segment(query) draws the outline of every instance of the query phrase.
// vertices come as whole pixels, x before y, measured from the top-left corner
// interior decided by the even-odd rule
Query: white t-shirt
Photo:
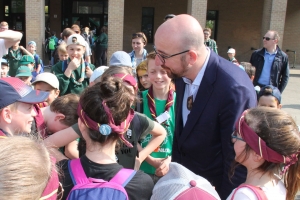
[[[6,55],[8,53],[6,48],[5,45],[4,39],[0,39],[0,61],[2,59],[3,55]],[[1,71],[1,61],[0,63],[0,73]]]
[[[269,200],[286,200],[286,189],[282,181],[278,181],[278,184],[274,187],[261,187],[261,188],[264,192],[266,196]],[[251,189],[244,187],[237,190],[239,191],[236,192],[233,200],[258,200],[258,199],[255,194]],[[235,188],[229,196],[228,196],[227,200],[231,200],[232,195],[233,195]]]

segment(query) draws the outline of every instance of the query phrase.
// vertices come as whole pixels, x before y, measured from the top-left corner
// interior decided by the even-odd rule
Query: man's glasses
[[[231,135],[232,141],[235,142],[238,140],[246,142],[245,141],[244,139],[237,136],[237,131],[235,130]]]
[[[157,47],[153,46],[155,53],[163,64],[165,63],[165,59],[167,59],[175,56],[178,55],[185,53],[190,51],[191,50],[186,50],[182,52],[167,56],[161,54],[157,52],[156,48]]]
[[[266,41],[273,40],[274,40],[274,39],[267,37],[263,37],[263,41],[265,38]]]

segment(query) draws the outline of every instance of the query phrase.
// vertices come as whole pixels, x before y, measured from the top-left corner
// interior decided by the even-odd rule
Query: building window
[[[215,40],[217,40],[217,33],[218,17],[218,11],[214,10],[208,10],[207,12],[206,23],[206,27],[210,28],[212,32],[211,34],[211,38]]]
[[[74,13],[81,14],[102,14],[106,11],[107,13],[107,8],[105,8],[105,5],[103,1],[96,2],[88,1],[74,1],[73,4],[72,12]]]
[[[9,17],[9,6],[5,6],[5,17]]]
[[[154,8],[152,7],[143,7],[142,10],[142,22],[141,31],[146,35],[148,42],[149,43],[153,43],[153,36],[154,18]]]
[[[11,13],[25,13],[25,0],[11,0]]]

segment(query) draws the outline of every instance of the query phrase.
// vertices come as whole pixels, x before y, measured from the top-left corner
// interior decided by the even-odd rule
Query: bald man
[[[179,15],[165,22],[157,29],[155,36],[155,44],[154,48],[156,53],[155,63],[163,67],[171,78],[175,78],[176,90],[177,94],[176,99],[176,126],[174,138],[172,157],[172,161],[180,163],[195,173],[204,177],[214,186],[222,199],[226,199],[232,190],[234,188],[245,180],[246,172],[245,168],[238,168],[232,180],[233,184],[229,181],[228,174],[232,162],[235,156],[231,139],[231,135],[234,130],[235,123],[243,111],[256,105],[256,94],[252,84],[246,73],[238,68],[233,64],[219,56],[204,45],[204,37],[202,28],[196,19],[188,15]]]

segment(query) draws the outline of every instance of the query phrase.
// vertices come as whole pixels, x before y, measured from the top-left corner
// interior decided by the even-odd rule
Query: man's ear
[[[9,124],[12,123],[12,114],[11,114],[12,112],[9,107],[4,107],[6,108],[3,108],[0,114],[0,115],[3,120],[4,121]]]
[[[61,113],[56,113],[56,115],[54,121],[59,121],[63,119],[65,119],[65,115]]]
[[[197,61],[197,56],[198,58],[197,52],[193,50],[191,50],[188,52],[189,58],[188,62],[191,66],[192,65]]]
[[[282,104],[278,104],[278,109],[281,109],[282,108]]]

